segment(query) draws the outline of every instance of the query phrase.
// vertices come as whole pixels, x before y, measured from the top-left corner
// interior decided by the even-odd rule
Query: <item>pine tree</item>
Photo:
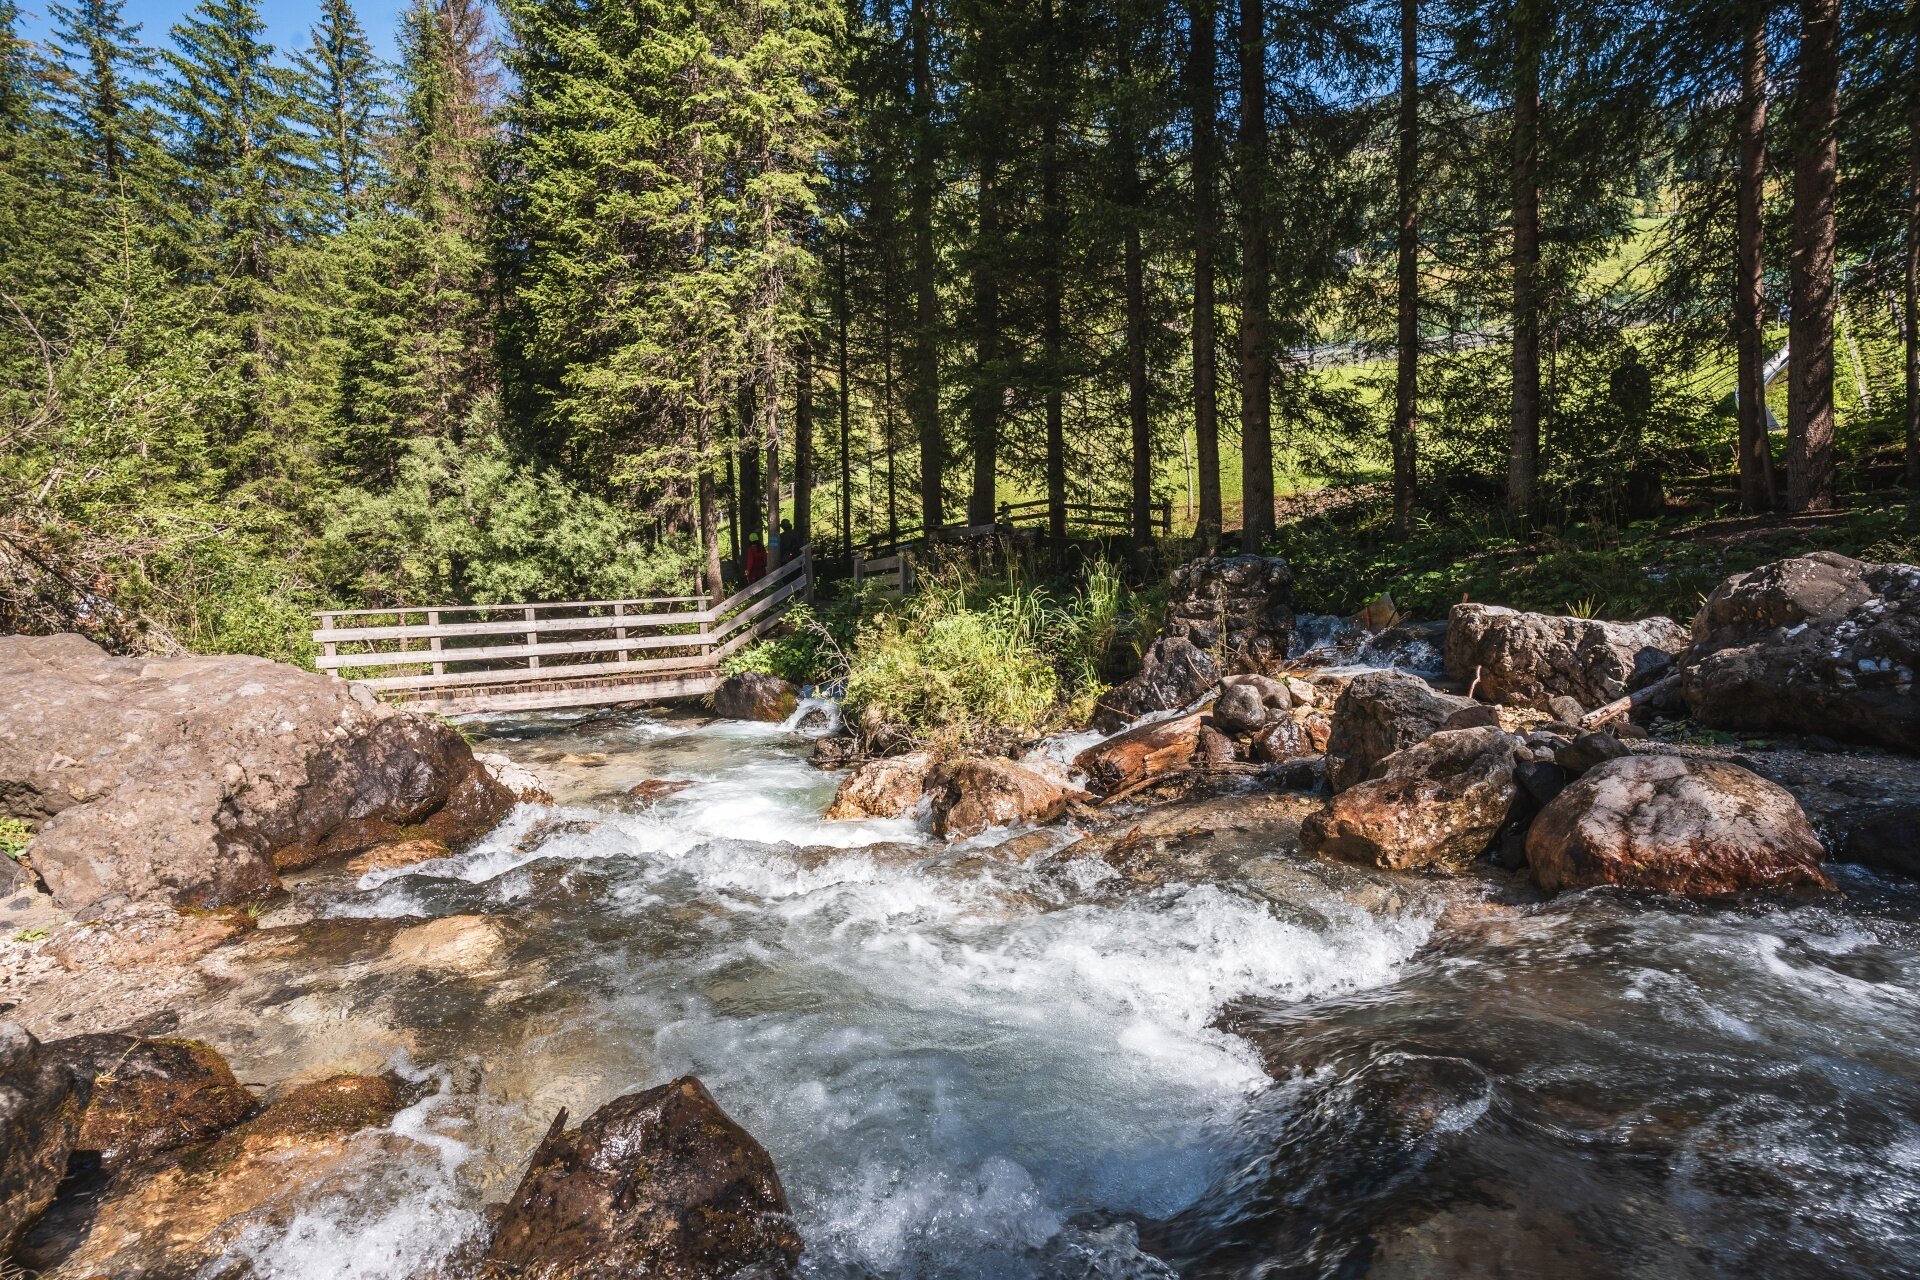
[[[1794,156],[1787,465],[1787,509],[1795,513],[1827,507],[1832,501],[1834,409],[1833,366],[1838,97],[1841,33],[1840,0],[1802,0],[1793,143]]]
[[[48,10],[53,20],[56,63],[50,107],[53,117],[76,140],[86,170],[101,188],[116,192],[125,184],[136,184],[151,199],[158,153],[159,117],[153,105],[156,54],[140,42],[141,24],[128,24],[123,17],[123,0],[80,0],[75,4],[53,3]]]
[[[385,88],[369,43],[349,0],[324,0],[320,20],[310,31],[309,48],[296,56],[295,63],[305,78],[306,121],[315,134],[316,161],[325,184],[326,218],[335,227],[366,207],[373,189],[380,180],[379,140],[385,108]]]

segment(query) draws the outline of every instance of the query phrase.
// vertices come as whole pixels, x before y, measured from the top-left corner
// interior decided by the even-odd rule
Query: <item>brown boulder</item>
[[[730,719],[779,723],[787,719],[798,706],[798,693],[790,683],[770,674],[749,671],[730,676],[711,694],[711,705],[716,715]]]
[[[1197,714],[1152,722],[1127,731],[1085,749],[1074,758],[1073,767],[1088,776],[1095,794],[1106,795],[1187,764],[1197,750],[1204,716]]]
[[[1477,681],[1473,692],[1484,701],[1547,710],[1555,697],[1570,697],[1584,709],[1604,705],[1660,675],[1689,641],[1687,629],[1664,616],[1624,623],[1516,611],[1499,606],[1463,602],[1452,607],[1446,628],[1445,663],[1448,676],[1463,683]]]
[[[1920,567],[1903,564],[1873,564],[1819,551],[1731,577],[1714,590],[1693,623],[1693,646],[1681,660],[1681,693],[1693,717],[1708,726],[1735,731],[1787,731],[1876,743],[1906,752],[1920,752],[1920,691],[1914,683],[1920,668]]]
[[[17,1024],[0,1021],[0,1161],[0,1260],[8,1255],[25,1227],[47,1206],[64,1175],[79,1132],[87,1098],[85,1082],[77,1081],[70,1067]]]
[[[480,1273],[485,1280],[525,1277],[543,1280],[621,1280],[638,1275],[668,1280],[707,1280],[757,1266],[763,1273],[786,1274],[803,1251],[777,1172],[767,1152],[720,1108],[697,1079],[688,1075],[660,1087],[620,1097],[600,1108],[577,1129],[566,1129],[567,1112],[560,1111],[505,1208]]]
[[[912,812],[919,802],[934,766],[931,752],[919,751],[897,756],[875,758],[860,765],[843,779],[825,816],[829,820],[869,818],[901,818]]]
[[[1537,883],[1548,892],[1604,885],[1704,896],[1759,889],[1834,887],[1821,867],[1822,847],[1799,805],[1788,791],[1735,764],[1645,753],[1607,761],[1568,785],[1537,817],[1527,835],[1526,854]]]
[[[1147,650],[1139,673],[1102,696],[1090,721],[1090,727],[1103,733],[1115,733],[1142,715],[1190,707],[1216,685],[1220,669],[1209,654],[1180,636],[1162,636]]]
[[[695,782],[689,779],[648,779],[636,784],[627,790],[627,794],[633,798],[639,808],[648,808],[661,800],[693,787]]]
[[[1441,731],[1385,759],[1373,778],[1340,791],[1302,825],[1301,841],[1307,851],[1388,869],[1464,866],[1487,848],[1507,818],[1516,797],[1514,769],[1519,740],[1494,727]]]
[[[1170,594],[1165,635],[1184,639],[1200,650],[1217,656],[1228,673],[1273,671],[1285,660],[1294,629],[1291,571],[1283,558],[1249,555],[1199,558],[1174,570],[1169,580]]]
[[[358,1131],[388,1123],[404,1103],[391,1082],[368,1076],[338,1076],[294,1089],[259,1114],[209,1141],[171,1152],[116,1176],[100,1196],[67,1198],[52,1207],[20,1247],[20,1260],[33,1269],[80,1277],[113,1277],[117,1280],[159,1280],[211,1273],[217,1260],[251,1224],[284,1228],[295,1206],[317,1186],[340,1179],[351,1185],[358,1163],[350,1154],[349,1141]],[[386,1135],[396,1145],[406,1140]]]
[[[254,1097],[235,1077],[223,1057],[202,1042],[177,1039],[148,1039],[118,1034],[90,1034],[53,1042],[46,1049],[69,1065],[78,1078],[91,1082],[91,1094],[74,1149],[97,1154],[103,1167],[111,1168],[204,1139],[246,1120],[257,1109]]]
[[[996,757],[970,756],[939,766],[932,775],[929,786],[932,805],[931,830],[938,836],[967,839],[992,826],[1042,822],[1057,816],[1074,796],[1038,773],[1012,761]]]
[[[1436,733],[1455,712],[1475,705],[1470,699],[1439,693],[1418,676],[1393,670],[1364,671],[1349,682],[1334,704],[1331,729],[1326,746],[1328,783],[1337,792],[1365,780],[1381,760]]]
[[[137,902],[206,909],[261,901],[279,890],[278,871],[352,854],[398,838],[430,837],[460,846],[489,830],[514,802],[450,725],[385,706],[357,685],[253,657],[115,658],[76,635],[0,638],[0,745],[0,812],[40,820],[33,848],[34,865],[59,904],[91,918]]]

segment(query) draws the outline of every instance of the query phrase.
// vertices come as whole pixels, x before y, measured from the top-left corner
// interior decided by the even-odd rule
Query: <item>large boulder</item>
[[[1171,576],[1168,618],[1162,634],[1185,639],[1198,649],[1215,655],[1228,672],[1271,672],[1285,661],[1293,632],[1292,573],[1283,558],[1243,555],[1230,557],[1203,557],[1174,570]]]
[[[1147,650],[1139,673],[1102,696],[1091,720],[1091,727],[1103,733],[1114,733],[1144,714],[1187,708],[1208,693],[1219,681],[1219,668],[1210,655],[1182,637],[1162,636]]]
[[[1791,731],[1877,743],[1907,752],[1920,752],[1920,693],[1914,679],[1920,668],[1920,567],[1903,564],[1871,564],[1828,552],[1815,552],[1731,577],[1714,590],[1694,621],[1693,645],[1681,661],[1681,692],[1694,719],[1713,727],[1738,731]]]
[[[0,1022],[0,1159],[0,1260],[8,1256],[25,1227],[47,1206],[64,1175],[79,1131],[87,1097],[84,1082],[77,1081],[71,1069],[16,1023]]]
[[[1331,730],[1326,745],[1328,782],[1336,792],[1364,781],[1380,761],[1440,730],[1452,714],[1475,704],[1470,699],[1439,693],[1417,676],[1404,672],[1386,670],[1361,673],[1346,686],[1334,705]]]
[[[825,816],[829,820],[868,818],[901,818],[912,812],[919,802],[935,763],[931,751],[917,751],[898,756],[875,758],[862,763],[843,779]]]
[[[91,1093],[74,1150],[97,1156],[102,1167],[110,1168],[207,1138],[247,1119],[257,1109],[254,1097],[235,1077],[223,1057],[202,1042],[177,1039],[148,1039],[120,1034],[90,1034],[50,1043],[47,1050],[68,1064],[78,1078],[90,1083]]]
[[[756,1274],[786,1274],[803,1251],[775,1166],[764,1148],[724,1112],[696,1078],[687,1076],[655,1088],[617,1098],[570,1131],[564,1109],[534,1153],[516,1191],[503,1210],[481,1271],[484,1278],[540,1277],[552,1280],[620,1280],[637,1275],[669,1280],[706,1280],[756,1268]]]
[[[136,902],[205,909],[260,901],[279,890],[278,871],[355,853],[406,835],[464,844],[490,829],[514,802],[450,725],[380,704],[365,688],[260,658],[235,656],[150,659],[113,657],[80,636],[0,638],[0,813],[38,820],[32,860],[58,903],[90,918]]]
[[[1686,627],[1661,616],[1625,623],[1521,612],[1495,605],[1463,603],[1452,606],[1446,631],[1445,660],[1447,675],[1463,684],[1477,680],[1475,695],[1490,702],[1547,710],[1555,697],[1571,697],[1585,708],[1599,707],[1660,676],[1690,640]]]
[[[407,1098],[386,1078],[344,1075],[293,1088],[259,1114],[212,1139],[155,1157],[121,1172],[97,1195],[61,1198],[21,1243],[20,1261],[38,1271],[76,1277],[112,1276],[117,1280],[170,1280],[185,1276],[231,1274],[229,1250],[263,1228],[282,1234],[308,1197],[365,1193],[365,1161],[378,1152],[354,1141],[370,1139],[390,1157],[421,1153],[410,1140],[391,1133],[364,1134],[390,1122]]]
[[[1075,796],[1040,774],[1018,763],[1000,757],[968,756],[941,765],[930,778],[931,828],[934,834],[950,838],[971,838],[989,827],[1046,821],[1058,815]]]
[[[1602,763],[1566,787],[1536,818],[1526,837],[1527,860],[1539,885],[1548,892],[1605,885],[1699,896],[1721,895],[1750,889],[1833,888],[1821,865],[1823,848],[1799,805],[1787,790],[1731,763],[1661,754],[1638,754]]]
[[[1384,759],[1372,778],[1342,790],[1302,824],[1301,841],[1306,851],[1392,870],[1428,867],[1458,868],[1483,853],[1506,821],[1516,796],[1515,761],[1521,740],[1495,727],[1442,730]]]
[[[798,693],[789,682],[770,674],[748,671],[728,677],[711,694],[711,704],[716,715],[730,719],[778,723],[786,720],[798,706]]]

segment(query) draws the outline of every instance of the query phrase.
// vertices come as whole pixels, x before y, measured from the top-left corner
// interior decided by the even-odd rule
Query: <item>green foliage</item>
[[[772,674],[797,685],[824,685],[845,677],[858,619],[858,608],[850,602],[840,602],[817,609],[803,601],[795,603],[773,635],[734,653],[721,666],[727,676],[749,671]]]
[[[0,817],[0,855],[16,859],[20,858],[32,840],[32,831],[23,820],[11,817]]]
[[[879,721],[925,739],[961,740],[1006,730],[1029,731],[1064,723],[1083,714],[1104,687],[1099,678],[1107,650],[1120,625],[1124,604],[1118,572],[1103,562],[1090,571],[1087,589],[1058,604],[1047,589],[1014,579],[984,580],[954,569],[924,575],[916,593],[903,601],[878,607],[861,624],[851,649],[845,704],[856,723]]]

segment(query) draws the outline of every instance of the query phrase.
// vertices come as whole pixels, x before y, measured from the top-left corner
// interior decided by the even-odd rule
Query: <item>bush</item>
[[[746,647],[729,656],[722,664],[722,671],[729,676],[749,671],[771,674],[799,686],[829,684],[846,676],[848,663],[846,655],[852,644],[858,614],[852,604],[842,603],[818,609],[804,602],[794,603],[780,629],[769,638]]]
[[[32,832],[23,820],[11,817],[0,817],[0,855],[17,859],[23,854],[32,838]]]
[[[1044,587],[1026,585],[1015,579],[979,580],[957,570],[923,575],[917,593],[904,601],[876,608],[859,628],[849,655],[845,701],[855,723],[880,722],[922,740],[956,742],[999,733],[1044,730],[1082,717],[1103,688],[1100,675],[1108,649],[1122,626],[1126,600],[1117,568],[1100,561],[1089,570],[1085,587],[1065,604],[1058,604]]]

